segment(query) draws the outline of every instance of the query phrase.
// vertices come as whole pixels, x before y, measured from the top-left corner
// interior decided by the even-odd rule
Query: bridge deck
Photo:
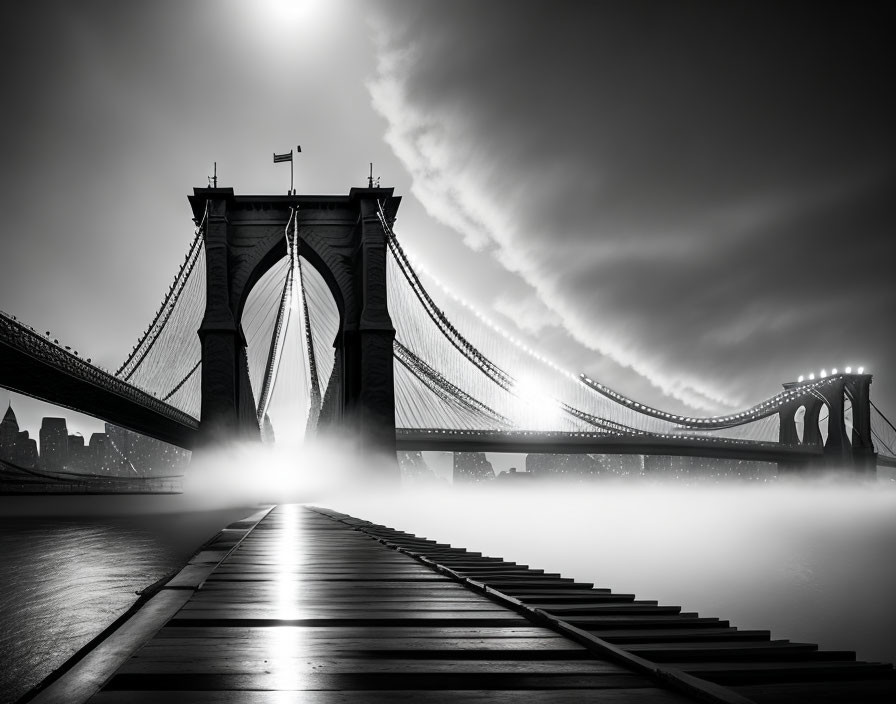
[[[736,630],[726,623],[583,584],[521,565],[442,544],[326,510],[282,505],[263,517],[230,526],[139,612],[33,701],[106,704],[156,702],[384,702],[403,701],[574,702],[593,699],[610,702],[667,703],[703,701],[739,704],[752,701],[891,702],[896,691],[890,665],[856,662],[852,653],[820,653],[814,645],[770,640],[768,632]]]

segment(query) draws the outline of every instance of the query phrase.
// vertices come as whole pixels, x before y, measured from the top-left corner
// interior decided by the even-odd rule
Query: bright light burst
[[[317,0],[258,0],[254,5],[257,12],[267,15],[272,19],[278,22],[291,23],[309,19],[320,10],[322,3]]]
[[[538,429],[555,428],[562,415],[562,408],[558,400],[552,396],[547,386],[541,379],[528,375],[524,375],[519,378],[511,389],[512,393],[522,401],[518,422],[519,427],[527,429]]]

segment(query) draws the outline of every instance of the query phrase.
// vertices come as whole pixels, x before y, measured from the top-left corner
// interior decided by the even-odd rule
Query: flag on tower
[[[291,149],[290,152],[283,154],[273,154],[273,163],[289,162],[293,162],[293,153]]]

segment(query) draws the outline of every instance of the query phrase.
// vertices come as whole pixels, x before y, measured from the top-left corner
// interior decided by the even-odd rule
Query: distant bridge
[[[618,454],[680,456],[806,464],[824,458],[823,446],[786,445],[780,443],[691,436],[662,438],[650,436],[643,437],[594,433],[554,431],[473,431],[434,429],[397,429],[397,443],[398,450],[487,452],[500,453]]]

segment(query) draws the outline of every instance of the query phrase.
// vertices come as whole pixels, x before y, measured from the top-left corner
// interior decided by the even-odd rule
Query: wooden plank
[[[776,660],[767,662],[732,663],[726,662],[671,662],[670,666],[688,672],[693,675],[723,684],[740,684],[824,680],[865,679],[876,675],[892,679],[893,667],[886,663],[819,661],[797,662]]]
[[[275,634],[246,641],[212,640],[205,638],[188,638],[166,639],[161,635],[142,648],[136,657],[159,656],[170,653],[177,657],[193,657],[201,654],[205,650],[222,654],[256,652],[270,652],[276,655],[276,649],[299,647],[310,652],[338,653],[345,651],[372,653],[380,651],[406,651],[410,652],[443,651],[519,652],[528,657],[527,653],[558,651],[566,657],[575,657],[587,654],[584,647],[562,637],[520,637],[514,638],[492,637],[488,638],[437,636],[423,638],[392,637],[387,633],[379,635],[372,634],[367,637],[340,637],[329,634],[329,629],[318,629],[324,631],[319,636],[302,640],[291,640],[291,634],[284,636]]]
[[[437,691],[430,690],[332,691],[221,691],[172,691],[168,690],[146,691],[104,691],[91,700],[92,704],[157,704],[161,701],[167,704],[391,704],[396,703],[459,704],[577,704],[596,699],[592,689],[540,690],[466,690],[444,689]],[[693,700],[664,689],[646,687],[635,689],[601,689],[599,701],[603,704],[684,704]]]
[[[199,587],[202,583],[214,569],[214,565],[200,565],[188,564],[174,577],[165,584],[165,588],[174,588],[195,589]]]
[[[176,617],[169,622],[173,625],[188,626],[206,626],[210,625],[233,626],[305,626],[324,627],[362,625],[388,628],[394,626],[422,625],[439,626],[450,626],[462,623],[471,626],[514,626],[526,621],[522,617],[514,615],[486,618],[480,618],[473,616],[461,617],[426,615],[418,618],[385,616],[378,618],[367,617],[347,618],[329,618],[307,619],[243,618],[216,617],[202,612],[195,612],[189,617]]]
[[[549,604],[583,604],[609,602],[631,602],[637,598],[634,594],[611,593],[608,589],[604,591],[591,590],[581,593],[560,592],[552,594],[517,594],[517,598],[540,608],[545,608]]]
[[[727,627],[730,623],[714,618],[707,618],[691,615],[661,614],[657,615],[643,614],[620,615],[606,614],[607,615],[584,616],[574,616],[563,619],[576,626],[589,629],[611,628],[616,629],[632,627],[652,627],[657,626],[680,627],[684,626],[695,627]]]
[[[523,617],[508,610],[497,608],[493,605],[486,604],[476,608],[468,607],[456,610],[431,608],[409,609],[381,609],[376,605],[372,605],[366,609],[358,608],[331,609],[324,607],[297,608],[291,605],[284,607],[275,604],[262,607],[249,606],[242,608],[235,607],[195,609],[188,603],[178,614],[174,621],[181,621],[186,619],[245,620],[271,620],[319,621],[331,619],[370,620],[424,620],[432,618],[462,621],[466,619],[484,620],[495,619],[517,623],[525,621]]]
[[[110,674],[123,664],[131,654],[144,643],[188,600],[190,593],[182,590],[162,590],[152,598],[119,628],[81,659],[69,670],[30,700],[35,704],[67,704],[86,700],[99,690]]]
[[[166,626],[158,632],[152,643],[156,643],[168,639],[221,638],[250,641],[292,638],[298,639],[327,638],[342,641],[349,638],[380,638],[382,632],[365,627],[334,627],[326,629],[287,626],[276,629],[245,627],[220,627],[206,628],[198,627],[184,628],[173,626]],[[499,628],[451,626],[447,627],[394,627],[390,629],[388,635],[393,638],[536,638],[566,639],[550,629],[532,625],[524,625],[517,627],[503,627]]]
[[[298,673],[284,671],[270,673],[220,674],[187,673],[116,674],[106,686],[104,690],[147,690],[151,689],[190,690],[337,690],[381,690],[410,689],[419,690],[462,689],[479,690],[491,688],[509,690],[544,689],[590,689],[594,690],[645,687],[653,685],[647,678],[630,674],[618,674],[482,673],[355,673],[336,674]]]
[[[227,556],[229,549],[219,550],[217,549],[213,550],[207,549],[199,552],[190,559],[189,564],[194,565],[216,565]]]
[[[572,660],[538,661],[480,659],[469,660],[440,658],[426,659],[391,658],[373,659],[362,657],[312,660],[305,654],[288,657],[271,657],[269,651],[266,658],[258,657],[219,658],[212,655],[201,659],[183,660],[133,658],[119,670],[119,674],[186,674],[190,673],[213,674],[249,674],[263,672],[288,672],[295,675],[368,673],[467,674],[631,674],[628,670],[617,665],[593,660]]]
[[[659,606],[654,603],[646,602],[630,602],[612,603],[577,605],[541,604],[537,607],[544,611],[566,618],[585,615],[596,614],[622,613],[627,614],[678,614],[682,611],[680,606]]]
[[[627,650],[629,644],[643,644],[662,643],[678,641],[716,641],[733,639],[755,641],[767,641],[770,637],[770,632],[763,630],[740,630],[732,627],[718,628],[651,628],[641,629],[585,629],[600,638],[609,642],[626,645]]]

